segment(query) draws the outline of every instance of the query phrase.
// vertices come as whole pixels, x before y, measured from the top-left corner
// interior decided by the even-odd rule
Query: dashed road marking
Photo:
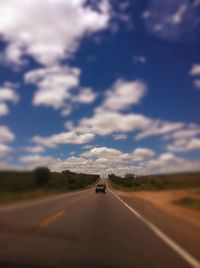
[[[40,225],[40,227],[44,227],[48,226],[48,225],[62,216],[65,212],[63,210],[59,212],[55,214],[54,214],[41,222]]]

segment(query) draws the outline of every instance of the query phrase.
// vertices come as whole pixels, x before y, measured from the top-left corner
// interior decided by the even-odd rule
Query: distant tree
[[[34,172],[35,176],[35,182],[37,187],[39,187],[47,185],[49,181],[50,177],[50,170],[46,167],[40,167],[36,168]]]
[[[135,175],[133,174],[126,174],[125,177],[127,179],[134,179],[135,177]]]
[[[70,170],[63,170],[62,173],[65,174],[70,174],[71,173]]]

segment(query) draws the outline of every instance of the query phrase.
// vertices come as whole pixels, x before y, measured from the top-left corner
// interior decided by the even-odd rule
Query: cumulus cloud
[[[71,170],[75,172],[92,173],[101,174],[101,176],[106,176],[111,173],[118,175],[123,176],[128,173],[139,174],[162,173],[170,172],[187,171],[191,171],[198,170],[200,162],[198,161],[192,161],[179,157],[172,153],[163,153],[157,157],[154,151],[148,148],[137,148],[131,152],[123,152],[115,148],[103,147],[96,147],[84,152],[78,156],[71,156],[65,159],[58,159],[51,157],[46,156],[42,156],[38,154],[30,155],[25,155],[20,158],[20,162],[26,165],[26,168],[33,168],[40,165],[45,165],[49,167],[52,171],[61,171],[67,169]]]
[[[32,139],[33,142],[40,146],[51,148],[57,147],[60,144],[83,144],[88,143],[94,139],[95,135],[91,133],[77,134],[76,132],[72,132],[72,131],[70,132],[65,132],[53,135],[48,137],[34,136]]]
[[[60,160],[55,163],[56,164],[51,167],[55,170],[70,169],[77,172],[94,173],[102,174],[106,175],[110,173],[114,173],[120,175],[124,175],[131,172],[136,173],[144,171],[141,165],[140,166],[140,161],[151,159],[154,155],[153,151],[147,148],[136,148],[133,152],[129,153],[125,153],[119,150],[114,148],[104,147],[96,147],[84,152],[78,157],[70,157],[64,160]],[[133,162],[137,162],[137,165],[134,165]]]
[[[9,110],[7,104],[3,103],[0,103],[0,116],[3,116],[8,114],[9,112]]]
[[[15,140],[15,135],[13,134],[9,128],[9,127],[2,125],[0,125],[0,158],[4,157],[10,153],[12,152],[12,148],[8,145],[6,144],[9,143]]]
[[[25,82],[36,85],[37,89],[36,93],[34,94],[33,103],[35,106],[42,105],[49,106],[55,109],[62,109],[61,114],[64,116],[69,115],[72,110],[72,103],[80,103],[87,104],[92,102],[96,99],[96,94],[89,88],[81,88],[79,84],[80,82],[80,74],[81,72],[79,68],[74,68],[67,66],[57,66],[45,68],[41,68],[27,72],[25,75]],[[74,92],[78,89],[78,93]]]
[[[190,71],[190,75],[193,76],[200,76],[200,64],[193,64],[193,65]]]
[[[200,149],[199,143],[200,139],[200,126],[196,124],[192,123],[187,125],[185,124],[182,129],[179,129],[175,131],[164,136],[164,140],[169,141],[171,141],[171,143],[167,145],[167,150],[174,152],[186,152],[198,150]]]
[[[145,94],[147,87],[145,83],[141,81],[127,81],[119,79],[113,84],[113,85],[110,90],[107,91],[105,100],[103,103],[101,108],[104,109],[115,111],[125,110],[129,108],[133,105],[139,104],[141,100]]]
[[[80,90],[79,94],[73,96],[72,99],[73,102],[87,104],[92,103],[96,98],[97,94],[90,88],[81,88],[81,92]]]
[[[156,153],[152,150],[147,148],[138,148],[136,149],[131,153],[127,155],[126,153],[126,159],[128,155],[128,159],[129,158],[134,161],[143,161],[147,159],[152,158],[155,154]]]
[[[193,138],[189,139],[183,139],[175,140],[173,144],[168,145],[167,148],[169,151],[178,152],[184,152],[200,150],[200,139],[198,138]]]
[[[45,151],[44,147],[37,145],[39,146],[35,145],[37,146],[28,146],[23,149],[26,151],[32,153],[41,153]]]
[[[11,131],[9,127],[2,125],[0,125],[0,142],[4,143],[8,143],[14,141],[15,137],[14,133]]]
[[[196,124],[192,123],[191,124],[185,125],[184,126],[182,129],[179,129],[171,133],[169,133],[166,135],[164,137],[165,140],[172,140],[183,139],[192,138],[196,137],[200,135],[200,126]]]
[[[57,66],[47,68],[42,68],[31,71],[25,74],[25,79],[26,83],[31,83],[35,84],[38,88],[34,96],[33,103],[35,105],[44,105],[51,106],[56,109],[65,106],[65,100],[70,99],[71,95],[70,91],[75,87],[79,86],[79,82],[80,70],[77,68],[72,68],[65,66],[66,67]]]
[[[72,56],[74,52],[78,49],[80,41],[83,37],[100,31],[108,27],[111,15],[109,2],[106,0],[99,1],[95,8],[87,4],[86,5],[87,0],[75,0],[77,1],[63,0],[56,1],[48,0],[44,1],[36,0],[32,0],[22,1],[19,6],[19,0],[2,0],[0,4],[0,15],[1,19],[0,32],[1,39],[5,41],[7,45],[3,55],[7,61],[17,64],[23,64],[23,56],[30,56],[40,63],[46,65],[53,65],[65,58]]]
[[[22,163],[26,165],[26,169],[30,169],[35,168],[39,166],[46,166],[51,167],[51,165],[56,163],[57,160],[49,156],[43,156],[35,154],[36,155],[25,155],[19,158],[19,161]]]
[[[131,164],[134,160],[136,162],[143,161],[146,159],[152,158],[153,157],[155,153],[151,149],[145,148],[136,148],[133,152],[129,153],[124,153],[114,148],[102,147],[95,147],[90,150],[83,153],[80,155],[83,157],[89,158],[96,159],[95,161],[102,164],[102,163],[110,165],[112,163],[117,163],[126,164],[130,162]]]
[[[124,133],[132,131],[141,129],[145,129],[147,127],[151,124],[151,119],[139,114],[134,114],[132,113],[128,114],[124,114],[116,112],[104,111],[98,111],[90,118],[83,118],[79,123],[77,127],[70,126],[70,128],[83,133],[89,132],[103,136],[109,135],[115,133]],[[69,127],[68,123],[66,127]]]
[[[119,150],[111,148],[103,147],[99,147],[97,148],[93,148],[89,151],[82,153],[81,156],[88,157],[99,157],[110,158],[122,156],[120,155],[122,154]]]
[[[196,89],[200,89],[200,79],[195,79],[194,82],[194,86]]]
[[[3,116],[9,113],[8,103],[10,102],[13,103],[17,103],[19,101],[19,97],[17,93],[16,92],[17,85],[13,83],[9,82],[5,82],[4,84],[0,86],[0,116]]]
[[[60,160],[55,162],[52,166],[53,170],[57,170],[70,169],[77,172],[83,172],[87,173],[91,172],[101,174],[102,176],[106,176],[111,173],[123,176],[128,173],[139,174],[161,173],[172,172],[185,171],[189,171],[198,170],[200,162],[198,161],[192,161],[182,158],[178,157],[171,153],[164,153],[159,156],[155,159],[155,152],[147,148],[136,148],[133,152],[129,153],[122,152],[118,150],[113,148],[103,147],[97,147],[83,153],[82,153],[80,157],[70,157],[64,160]]]
[[[161,173],[180,172],[186,172],[199,170],[200,162],[200,161],[191,161],[177,156],[171,153],[163,153],[156,159],[151,160],[149,161],[145,164],[145,168],[148,172],[149,173]]]
[[[183,123],[169,122],[160,120],[157,120],[153,121],[151,125],[150,125],[142,131],[135,136],[136,141],[137,140],[140,140],[151,136],[162,135],[174,131],[183,127]]]
[[[5,144],[0,143],[0,158],[5,155],[11,152],[12,150],[13,149],[9,146]]]
[[[124,133],[127,132],[147,128],[151,123],[151,119],[142,115],[132,113],[128,114],[124,114],[119,111],[128,109],[130,107],[139,103],[144,95],[146,91],[146,84],[140,81],[127,81],[118,79],[109,90],[107,90],[105,94],[105,98],[103,102],[100,106],[95,109],[94,115],[90,118],[84,118],[79,122],[77,126],[74,126],[72,122],[66,122],[66,128],[77,131],[83,133],[89,132],[103,136],[113,134],[119,134],[113,137],[116,139],[125,139]],[[122,137],[118,136],[124,134]]]
[[[187,42],[196,41],[199,35],[199,13],[197,5],[193,3],[195,1],[183,0],[170,0],[162,2],[159,0],[147,0],[147,8],[143,14],[143,18],[148,32],[160,38],[171,41],[180,41]]]
[[[193,65],[189,73],[191,76],[196,77],[196,79],[194,79],[193,83],[195,88],[198,89],[200,89],[200,64],[193,64]]]
[[[141,64],[145,64],[147,61],[146,57],[141,55],[136,55],[132,57],[133,62],[136,63]]]
[[[114,134],[113,137],[114,140],[123,140],[127,139],[127,135],[125,134]]]

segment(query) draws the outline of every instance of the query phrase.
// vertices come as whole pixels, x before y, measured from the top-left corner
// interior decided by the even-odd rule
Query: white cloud
[[[78,134],[75,132],[65,132],[57,134],[47,137],[36,136],[32,138],[33,143],[34,142],[38,145],[45,147],[53,148],[58,146],[60,144],[83,144],[88,143],[93,140],[95,135],[91,133]]]
[[[93,102],[96,98],[97,94],[94,92],[93,92],[91,88],[81,88],[81,90],[78,95],[73,96],[72,100],[75,102],[80,103],[88,104]]]
[[[200,79],[195,79],[194,82],[194,86],[196,89],[200,89]]]
[[[193,64],[193,65],[190,71],[190,75],[193,76],[200,76],[200,64]]]
[[[11,143],[10,142],[14,141],[15,137],[15,136],[7,126],[1,125],[0,126],[0,158],[3,157],[8,154],[11,153],[12,149],[9,145],[5,144],[7,143]]]
[[[147,173],[161,173],[180,172],[194,171],[199,170],[200,162],[200,161],[191,161],[177,156],[171,153],[163,153],[156,159],[148,161],[145,165],[145,169],[149,172]]]
[[[72,113],[72,109],[71,105],[66,106],[61,112],[62,117],[63,116],[67,116],[71,114]]]
[[[129,153],[124,153],[118,150],[113,148],[103,147],[95,147],[97,148],[92,148],[92,149],[81,154],[81,157],[84,157],[89,158],[95,160],[95,162],[99,164],[100,163],[105,165],[109,167],[113,164],[118,164],[127,165],[128,163],[144,161],[145,160],[152,158],[155,154],[151,149],[145,148],[136,148],[133,152]]]
[[[4,155],[5,155],[11,152],[12,150],[13,149],[9,146],[5,144],[0,143],[0,158]]]
[[[25,81],[28,83],[32,83],[37,85],[38,89],[34,95],[33,104],[36,105],[44,105],[51,106],[55,109],[62,108],[60,107],[65,107],[65,101],[70,100],[71,96],[71,90],[79,85],[79,81],[80,71],[78,68],[72,68],[65,66],[66,67],[57,66],[47,68],[42,68],[31,71],[25,74]]]
[[[14,141],[15,137],[14,133],[12,133],[9,127],[2,125],[0,125],[0,142],[2,142],[6,143]]]
[[[20,158],[21,163],[25,164],[26,168],[32,168],[38,166],[44,165],[48,166],[51,170],[56,171],[60,171],[68,169],[75,172],[92,173],[96,173],[107,177],[107,174],[114,173],[118,175],[123,176],[128,173],[139,174],[162,173],[170,172],[187,171],[191,171],[198,170],[200,162],[198,161],[191,161],[177,156],[171,153],[163,153],[158,157],[154,159],[155,152],[150,149],[146,148],[137,148],[132,152],[129,153],[123,152],[115,148],[101,147],[97,147],[83,153],[79,157],[71,156],[65,159],[56,159],[51,157],[38,155],[39,154],[31,155],[25,155]]]
[[[125,110],[129,108],[133,105],[139,104],[144,95],[146,91],[147,87],[145,83],[141,81],[126,81],[119,79],[113,84],[113,85],[110,90],[109,89],[106,93],[106,98],[102,105],[102,109],[112,110],[114,111]]]
[[[127,139],[127,135],[125,134],[114,134],[113,137],[114,140],[123,140]]]
[[[131,154],[129,154],[130,159],[134,161],[143,161],[147,159],[152,158],[155,154],[153,150],[145,148],[139,148],[135,149]]]
[[[9,109],[7,103],[7,102],[16,103],[18,102],[19,98],[18,94],[16,93],[16,89],[17,85],[14,84],[9,82],[5,82],[1,87],[0,85],[0,116],[3,116],[9,113]]]
[[[89,144],[88,144],[83,146],[80,148],[85,149],[90,149],[96,146]]]
[[[9,110],[7,104],[3,103],[0,103],[0,116],[3,116],[8,114],[9,112]]]
[[[179,24],[183,21],[183,17],[185,13],[187,10],[187,5],[185,4],[183,4],[179,6],[177,10],[173,15],[168,18],[170,23],[175,24],[173,25],[177,25]]]
[[[147,61],[146,57],[141,55],[136,55],[132,57],[132,59],[134,63],[145,64]]]
[[[147,2],[147,9],[143,14],[143,18],[148,32],[160,38],[170,41],[182,41],[187,42],[196,41],[198,37],[199,29],[199,12],[198,7],[193,4],[194,1],[163,1],[161,5],[160,2],[161,1],[149,0]]]
[[[172,141],[172,143],[167,145],[167,150],[174,152],[186,152],[198,150],[200,149],[200,137],[199,139],[200,133],[200,126],[196,125],[198,124],[190,123],[192,124],[184,125],[185,126],[181,129],[179,129],[175,131],[164,136],[164,140],[171,141]]]
[[[179,123],[170,122],[159,120],[155,120],[154,122],[142,131],[135,136],[136,141],[137,140],[139,140],[152,136],[161,135],[166,134],[179,129],[183,127],[183,123]]]
[[[1,19],[0,30],[0,35],[3,40],[7,42],[7,46],[4,55],[7,60],[16,64],[21,64],[23,61],[23,56],[27,55],[32,57],[38,62],[45,65],[54,65],[62,59],[69,57],[78,49],[81,38],[104,29],[108,27],[109,21],[111,16],[109,2],[106,0],[99,1],[95,9],[88,5],[86,5],[86,0],[58,0],[60,1],[48,0],[43,1],[37,0],[33,0],[21,1],[19,6],[19,0],[1,0],[0,5],[0,15]]]
[[[189,73],[190,75],[196,77],[196,79],[194,79],[193,84],[196,89],[200,89],[200,64],[193,64],[193,65]]]
[[[142,169],[144,174],[143,166],[142,168],[139,161],[142,161],[150,159],[154,156],[154,152],[152,150],[145,148],[138,148],[130,153],[124,153],[114,148],[102,147],[97,147],[92,149],[81,154],[80,157],[70,157],[64,160],[57,161],[52,165],[52,169],[57,170],[70,169],[77,172],[91,173],[95,173],[102,174],[106,175],[110,173],[114,173],[120,175],[124,175],[127,173],[140,173]],[[133,162],[137,162],[137,165],[133,165]]]
[[[37,145],[39,146],[28,146],[24,148],[25,150],[26,151],[32,153],[40,153],[44,152],[45,149],[41,146]]]
[[[25,79],[26,83],[31,83],[36,85],[38,89],[34,95],[33,104],[37,106],[42,105],[49,106],[55,109],[62,109],[61,115],[65,116],[69,115],[72,110],[72,103],[80,103],[87,104],[92,102],[96,99],[96,94],[89,88],[81,88],[79,84],[80,80],[80,74],[81,72],[79,68],[74,68],[66,66],[53,66],[55,67],[42,68],[31,71],[25,74]],[[78,93],[74,93],[78,90]]]
[[[200,161],[190,161],[183,158],[178,157],[172,154],[166,153],[162,154],[157,158],[152,160],[152,156],[150,157],[146,157],[145,159],[136,161],[136,166],[132,163],[136,160],[132,160],[131,155],[129,159],[123,159],[122,155],[123,156],[128,154],[121,152],[121,156],[116,156],[115,152],[113,152],[115,156],[111,157],[112,153],[111,151],[107,150],[108,156],[103,151],[104,156],[101,155],[101,153],[95,154],[91,154],[91,157],[87,153],[87,157],[82,156],[80,157],[76,157],[72,156],[64,160],[59,159],[55,159],[50,166],[52,170],[61,171],[65,169],[69,169],[76,172],[91,173],[96,173],[106,177],[108,174],[113,173],[117,175],[123,176],[128,173],[139,174],[162,173],[174,172],[183,171],[190,171],[199,170]],[[116,150],[112,148],[106,148],[110,149]]]
[[[138,114],[122,114],[117,112],[101,111],[97,111],[92,118],[85,118],[80,121],[78,126],[76,127],[70,126],[70,128],[83,133],[88,132],[96,134],[103,136],[109,135],[115,133],[123,133],[146,128],[152,123],[150,119],[142,115]],[[68,123],[66,127],[69,127]]]
[[[103,157],[107,159],[108,161],[108,158],[118,157],[122,155],[122,154],[119,150],[111,148],[103,147],[99,147],[97,148],[93,148],[89,151],[82,153],[81,156],[86,157]]]
[[[7,85],[5,84],[4,86],[0,87],[0,102],[10,101],[15,103],[16,102],[20,99],[19,98],[15,91],[14,91],[12,87],[5,86]]]
[[[191,124],[185,126],[181,129],[179,129],[175,131],[164,136],[165,141],[166,140],[170,140],[170,139],[174,140],[181,139],[193,138],[199,135],[200,135],[200,126],[199,126],[196,124],[191,123]]]
[[[168,145],[167,148],[169,151],[178,152],[184,152],[200,150],[200,139],[198,138],[193,138],[189,139],[181,139],[175,140],[173,144]]]
[[[142,18],[144,19],[148,19],[151,15],[150,11],[149,10],[145,10],[142,14]]]
[[[56,162],[56,159],[53,158],[48,156],[42,156],[35,154],[37,155],[26,155],[19,158],[19,161],[24,164],[26,164],[26,169],[29,168],[34,168],[40,166],[46,166],[50,167],[51,165],[52,164]]]

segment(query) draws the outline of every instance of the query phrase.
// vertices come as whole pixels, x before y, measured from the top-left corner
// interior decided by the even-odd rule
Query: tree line
[[[46,167],[39,167],[32,171],[0,171],[0,191],[27,191],[40,188],[52,189],[63,190],[72,190],[76,189],[83,188],[94,183],[99,179],[99,175],[95,174],[89,174],[79,173],[73,172],[69,170],[65,170],[61,172],[52,172]]]

